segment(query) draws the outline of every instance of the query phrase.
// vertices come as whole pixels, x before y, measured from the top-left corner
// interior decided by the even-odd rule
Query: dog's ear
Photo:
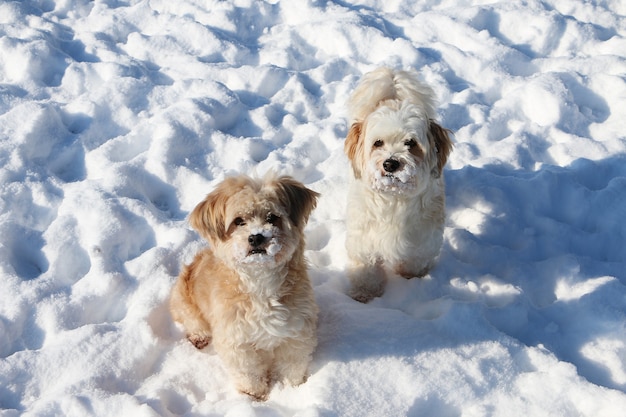
[[[344,144],[344,152],[350,160],[354,173],[355,178],[359,179],[361,176],[360,161],[362,161],[363,145],[363,141],[360,139],[362,131],[363,122],[356,122],[351,125]]]
[[[318,193],[307,188],[303,184],[288,176],[281,176],[277,181],[278,195],[282,205],[287,208],[291,222],[298,228],[303,227],[307,222],[310,214],[317,204]]]
[[[229,195],[222,186],[218,188],[206,196],[206,198],[194,208],[189,217],[189,221],[192,227],[202,236],[210,242],[218,240],[222,241],[226,239],[226,230],[225,219],[226,215],[225,208]]]
[[[429,138],[435,149],[437,160],[437,167],[435,172],[433,173],[435,177],[439,177],[443,171],[444,166],[446,163],[453,146],[450,136],[452,132],[448,129],[444,128],[433,120],[429,120]]]

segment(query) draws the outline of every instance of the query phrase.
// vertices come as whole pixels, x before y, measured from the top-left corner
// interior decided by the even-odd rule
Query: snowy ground
[[[429,0],[293,1],[143,0],[1,0],[0,17],[0,416],[322,416],[623,416],[626,405],[626,7],[622,0],[472,1]],[[293,175],[323,195],[306,228],[312,277],[320,309],[319,342],[308,382],[297,388],[277,386],[266,403],[255,403],[235,392],[211,347],[199,352],[184,340],[168,315],[167,296],[181,266],[204,244],[185,222],[188,212],[227,174],[271,170]],[[385,295],[364,306],[346,297],[344,215],[348,164],[343,152],[346,99],[361,74],[382,64],[416,68],[439,96],[440,123],[455,131],[455,147],[446,170],[448,215],[444,246],[438,266],[423,280],[392,279]]]

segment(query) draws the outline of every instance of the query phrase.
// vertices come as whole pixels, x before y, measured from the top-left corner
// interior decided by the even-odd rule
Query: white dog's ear
[[[298,228],[302,227],[307,223],[309,215],[316,206],[319,193],[306,188],[303,184],[288,176],[283,176],[277,179],[277,193],[282,205],[287,209],[291,222]]]
[[[362,142],[361,137],[363,122],[356,122],[351,125],[344,144],[344,152],[350,160],[354,173],[355,178],[359,179],[361,176],[361,162],[363,159],[363,140]]]
[[[446,163],[453,146],[452,142],[450,138],[451,131],[441,126],[433,120],[430,120],[429,125],[429,130],[428,135],[432,145],[433,145],[436,152],[437,162],[437,167],[432,174],[437,178],[440,176]]]
[[[206,239],[211,242],[218,240],[222,241],[226,239],[227,232],[225,222],[226,213],[225,210],[227,201],[230,194],[225,191],[226,187],[219,187],[206,196],[204,200],[195,207],[189,217],[189,221],[192,227]]]

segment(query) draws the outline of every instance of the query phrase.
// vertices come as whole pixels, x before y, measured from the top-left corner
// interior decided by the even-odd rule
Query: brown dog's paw
[[[202,349],[208,345],[211,341],[211,337],[206,336],[192,335],[187,335],[187,339],[198,349]]]
[[[294,387],[298,386],[306,382],[308,378],[308,375],[304,374],[304,375],[295,376],[291,377],[286,377],[284,383],[288,384]]]
[[[269,395],[269,392],[256,392],[240,391],[241,393],[246,395],[252,398],[253,400],[262,402],[267,400]]]

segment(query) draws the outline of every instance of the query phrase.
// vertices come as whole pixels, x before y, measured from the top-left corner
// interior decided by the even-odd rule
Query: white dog
[[[442,245],[443,237],[445,198],[443,168],[453,145],[447,131],[434,121],[435,107],[432,90],[420,81],[414,71],[397,71],[387,68],[380,68],[365,75],[353,93],[348,103],[351,124],[345,143],[345,151],[351,163],[353,176],[348,199],[346,245],[351,264],[348,273],[352,286],[350,295],[356,300],[365,302],[383,294],[388,270],[406,278],[424,276],[433,265]]]
[[[318,194],[289,177],[270,176],[261,181],[244,176],[236,176],[225,180],[194,209],[190,216],[190,223],[212,246],[198,253],[191,264],[186,266],[181,273],[171,295],[170,308],[174,319],[183,325],[189,340],[200,350],[212,341],[216,351],[224,362],[239,391],[260,400],[266,399],[273,381],[280,380],[295,386],[305,381],[311,357],[317,343],[316,330],[318,310],[308,276],[304,253],[304,228],[310,213],[316,205]]]

